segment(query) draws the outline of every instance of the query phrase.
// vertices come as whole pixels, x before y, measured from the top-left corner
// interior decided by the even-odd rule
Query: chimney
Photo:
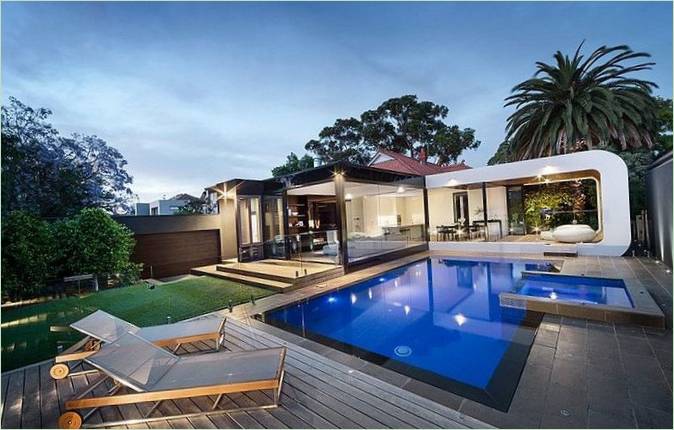
[[[427,161],[427,157],[425,149],[425,147],[422,147],[419,151],[419,161],[422,163],[426,163]]]

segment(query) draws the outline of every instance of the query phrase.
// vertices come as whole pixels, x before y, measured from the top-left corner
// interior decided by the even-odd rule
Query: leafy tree
[[[171,197],[171,200],[182,200],[186,202],[184,206],[180,207],[175,213],[175,215],[191,215],[204,214],[205,208],[207,205],[205,193],[201,197],[197,197],[187,194],[179,194],[175,196]]]
[[[512,95],[506,98],[506,106],[515,106],[517,110],[508,118],[506,139],[511,141],[511,147],[518,159],[526,159],[577,151],[602,145],[623,148],[653,147],[653,136],[656,132],[655,123],[656,107],[651,92],[657,86],[652,82],[633,78],[632,73],[650,69],[654,62],[626,63],[651,56],[646,53],[633,51],[624,45],[612,47],[601,46],[586,58],[580,54],[582,43],[571,58],[558,51],[554,56],[556,65],[537,62],[537,71],[534,77],[514,86]]]
[[[125,226],[113,220],[111,216],[101,209],[86,208],[81,210],[79,214],[68,219],[58,221],[53,225],[54,237],[54,242],[58,244],[57,263],[62,276],[91,273],[105,275],[132,272],[138,269],[129,261],[135,245],[132,232]]]
[[[17,210],[25,210],[44,217],[57,217],[75,214],[83,207],[100,207],[110,211],[127,208],[131,192],[128,186],[133,180],[125,170],[126,162],[120,153],[98,137],[75,134],[70,137],[62,137],[48,121],[51,111],[43,108],[35,109],[25,105],[11,96],[8,105],[2,107],[2,214]]]
[[[513,153],[510,142],[506,140],[499,145],[496,152],[488,161],[487,165],[492,165],[506,163],[510,162],[517,161]]]
[[[650,164],[655,160],[656,156],[653,150],[643,148],[623,151],[613,147],[602,147],[598,149],[606,150],[614,153],[621,157],[627,166],[628,174],[630,209],[632,217],[638,214],[643,210],[647,209],[646,176]]]
[[[319,134],[319,139],[310,141],[305,145],[305,149],[314,153],[324,162],[345,160],[358,164],[367,164],[378,147],[420,158],[423,153],[441,164],[456,162],[463,150],[477,148],[480,143],[475,137],[474,130],[468,128],[462,129],[455,125],[449,126],[444,121],[449,111],[447,107],[428,101],[419,101],[414,94],[387,100],[375,109],[364,112],[359,118],[338,119],[333,126],[324,128]]]
[[[656,118],[656,129],[658,133],[656,140],[656,148],[660,154],[672,150],[672,124],[673,120],[672,115],[672,99],[666,99],[659,97],[655,97],[655,102],[657,111]]]
[[[319,140],[310,140],[305,146],[306,150],[315,153],[322,163],[327,163],[337,161],[347,161],[357,164],[367,164],[374,153],[375,147],[366,141],[363,132],[363,124],[357,119],[352,117],[347,119],[337,119],[333,126],[323,128],[319,134]]]
[[[310,155],[306,154],[300,158],[292,151],[287,157],[287,161],[284,165],[278,166],[272,169],[272,176],[277,177],[282,176],[297,172],[314,167],[314,159]]]
[[[458,125],[449,126],[443,121],[447,116],[449,109],[445,106],[428,101],[418,102],[416,95],[406,95],[398,98],[392,98],[382,103],[378,108],[364,112],[361,116],[364,138],[369,144],[418,158],[423,148],[427,157],[436,157],[439,164],[455,162],[464,149],[474,149],[481,143],[476,140],[472,129],[459,129]]]
[[[13,301],[38,295],[54,272],[54,257],[55,245],[52,240],[48,224],[44,221],[24,211],[17,211],[2,217],[2,289],[3,295]]]

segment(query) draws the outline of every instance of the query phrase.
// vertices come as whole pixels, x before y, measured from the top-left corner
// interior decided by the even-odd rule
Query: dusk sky
[[[535,61],[551,62],[556,49],[571,54],[583,39],[586,53],[602,45],[626,44],[635,50],[650,52],[657,66],[639,76],[659,84],[656,94],[672,98],[672,3],[434,3],[428,4],[302,3],[2,3],[2,101],[12,95],[31,106],[53,109],[52,123],[64,134],[78,132],[97,135],[124,153],[135,181],[131,189],[144,201],[183,192],[199,195],[204,187],[229,178],[269,178],[271,168],[282,163],[290,150],[303,155],[305,143],[337,118],[356,116],[389,98],[408,94],[449,106],[448,124],[474,128],[483,145],[462,155],[471,166],[485,165],[503,139],[506,119],[511,111],[502,106],[512,87],[533,74]]]

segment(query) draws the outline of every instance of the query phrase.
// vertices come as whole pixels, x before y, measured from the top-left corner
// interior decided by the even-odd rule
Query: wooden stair
[[[293,288],[293,284],[265,278],[254,276],[219,271],[216,265],[211,266],[205,266],[191,269],[191,273],[195,275],[205,275],[240,283],[270,289],[279,292],[286,291]]]
[[[326,281],[344,274],[343,266],[327,266],[322,264],[300,263],[292,261],[274,260],[264,260],[260,262],[238,264],[234,263],[229,263],[193,268],[190,273],[197,275],[206,275],[241,283],[271,289],[275,291],[286,291]]]

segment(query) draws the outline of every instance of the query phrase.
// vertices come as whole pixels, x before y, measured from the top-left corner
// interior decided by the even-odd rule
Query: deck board
[[[24,428],[41,428],[40,401],[40,382],[39,367],[32,367],[30,370],[25,372],[24,387],[24,400],[22,405],[21,424]]]
[[[7,398],[5,408],[3,412],[2,423],[2,428],[17,428],[21,426],[21,414],[23,401],[24,397],[23,393],[25,372],[15,372],[10,375],[7,391]]]
[[[228,319],[223,350],[243,350],[282,345],[287,346],[286,375],[279,408],[253,411],[224,413],[208,416],[172,419],[130,425],[126,428],[430,428],[487,427],[478,421],[465,417],[457,412],[326,358],[243,323]],[[78,391],[98,378],[98,374],[79,375],[54,382],[49,375],[50,362],[2,374],[2,428],[54,428],[61,413],[65,411],[64,403]],[[210,410],[214,396],[195,399],[186,399],[163,402],[152,416],[157,417]],[[149,409],[152,403],[102,408],[93,414],[88,422],[115,421],[141,418]],[[258,391],[249,393],[224,396],[218,408],[226,409],[271,403],[271,393]],[[179,353],[212,353],[212,345],[201,342],[193,345],[185,345]],[[105,393],[111,385],[107,383],[98,387],[92,395]]]
[[[50,364],[43,364],[39,366],[40,383],[41,405],[41,419],[43,427],[56,427],[58,418],[60,414],[58,395],[56,388],[56,384],[49,374]]]
[[[0,420],[2,419],[4,410],[4,406],[7,398],[7,395],[6,397],[8,387],[9,377],[7,376],[8,377],[3,377],[0,381],[1,388],[0,395]]]

